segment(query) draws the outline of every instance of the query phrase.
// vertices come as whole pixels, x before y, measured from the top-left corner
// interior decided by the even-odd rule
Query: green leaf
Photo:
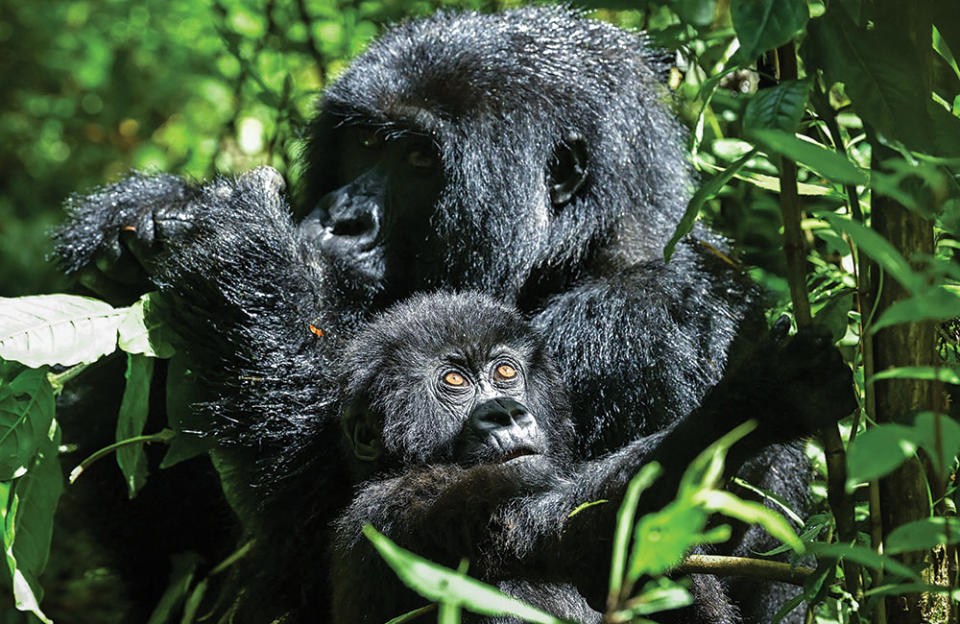
[[[859,483],[873,480],[887,475],[905,461],[913,456],[918,446],[917,436],[912,428],[896,424],[884,424],[873,427],[858,435],[849,446],[847,455],[848,477],[846,487],[849,492]]]
[[[170,442],[168,449],[161,462],[160,468],[165,469],[186,460],[205,454],[216,445],[216,439],[210,434],[210,424],[203,413],[192,407],[198,399],[197,374],[188,368],[186,357],[178,353],[173,356],[168,365],[166,385],[166,407],[168,426],[177,433]]]
[[[815,542],[808,545],[809,552],[818,557],[844,558],[877,570],[882,569],[891,574],[919,581],[921,580],[917,573],[891,557],[879,554],[871,549],[866,547],[845,545],[846,544],[829,544],[821,542]]]
[[[757,428],[757,422],[752,420],[741,424],[699,453],[697,457],[691,462],[681,479],[679,487],[679,498],[689,498],[706,488],[714,488],[722,481],[726,454],[732,445]]]
[[[891,555],[905,552],[930,549],[940,545],[952,544],[960,542],[960,518],[954,517],[934,517],[907,523],[897,527],[890,533],[884,541],[884,552]]]
[[[687,589],[676,582],[666,578],[658,578],[647,583],[639,595],[629,600],[629,610],[632,615],[647,615],[663,611],[682,608],[693,604],[693,597]]]
[[[803,543],[785,518],[778,513],[757,502],[743,500],[728,492],[720,490],[703,491],[697,496],[697,500],[701,501],[709,511],[716,511],[750,524],[757,524],[763,527],[770,534],[789,546],[796,552],[802,554],[805,548]]]
[[[150,385],[155,361],[147,356],[129,354],[125,376],[126,382],[119,413],[116,430],[116,438],[117,442],[142,435],[149,411]],[[145,484],[147,475],[147,458],[142,444],[129,444],[116,449],[116,458],[128,488],[129,497],[134,498],[139,490]]]
[[[775,87],[762,89],[755,94],[749,101],[744,112],[743,124],[748,137],[753,130],[762,129],[770,129],[783,131],[793,134],[796,130],[806,107],[810,86],[810,82],[806,80],[792,80],[783,82]]]
[[[960,385],[960,372],[956,369],[948,367],[920,366],[913,366],[909,367],[893,367],[877,373],[871,377],[868,383],[872,383],[879,380],[892,379],[911,379],[934,380],[955,385]]]
[[[948,416],[934,413],[929,411],[916,413],[913,425],[917,442],[925,451],[942,476],[948,476],[953,467],[955,457],[960,449],[960,424]],[[940,461],[941,456],[943,460],[943,466]]]
[[[633,547],[627,573],[628,582],[634,582],[644,575],[656,576],[664,573],[677,565],[691,548],[705,542],[701,537],[701,532],[705,526],[708,516],[704,510],[690,501],[674,501],[659,512],[644,515],[637,524],[634,532]]]
[[[716,10],[717,0],[673,0],[672,6],[675,12],[686,22],[698,26],[706,26],[712,23]]]
[[[923,67],[921,52],[899,25],[881,21],[871,30],[860,29],[840,5],[834,3],[822,18],[810,22],[803,50],[807,67],[821,67],[828,84],[842,82],[859,115],[883,135],[899,140],[911,149],[948,157],[956,154],[956,145],[943,140],[944,136],[954,137],[960,130],[960,120],[954,118],[932,119],[928,104],[930,93],[918,68]],[[905,3],[903,11],[911,10]]]
[[[885,327],[901,323],[915,322],[927,320],[949,320],[960,316],[960,296],[953,290],[947,287],[934,287],[891,305],[870,327],[870,332],[874,333]],[[919,282],[912,282],[913,286],[920,286]],[[916,280],[923,279],[919,276],[913,275]]]
[[[941,0],[933,3],[933,21],[943,40],[946,42],[955,58],[960,58],[960,14],[955,4],[949,1]]]
[[[22,475],[32,463],[39,448],[47,443],[54,415],[54,399],[53,390],[44,371],[39,369],[25,369],[9,383],[0,386],[0,480],[6,481]]]
[[[62,475],[57,455],[60,438],[59,427],[52,426],[34,461],[25,475],[13,481],[0,481],[0,503],[5,511],[2,520],[2,544],[12,584],[15,603],[18,610],[33,613],[44,623],[52,624],[39,607],[42,593],[38,580],[47,562],[53,527],[53,518],[62,488]]]
[[[689,202],[685,212],[673,235],[664,248],[664,259],[669,261],[678,242],[692,230],[695,221],[703,204],[709,199],[718,193],[743,166],[755,155],[756,150],[752,150],[722,171],[713,177],[699,188]]]
[[[371,526],[366,524],[362,531],[387,563],[405,584],[429,600],[449,604],[460,605],[478,614],[494,616],[513,616],[532,622],[547,624],[562,624],[562,621],[536,608],[504,594],[494,587],[468,577],[464,574],[433,563],[398,546]]]
[[[31,367],[58,364],[70,366],[80,363],[91,363],[115,350],[117,342],[117,328],[126,311],[122,309],[115,309],[107,303],[92,298],[70,295],[40,295],[15,298],[0,298],[0,358],[21,362]]]
[[[917,292],[927,288],[923,277],[913,272],[909,264],[892,244],[875,231],[852,220],[832,213],[822,213],[817,216],[822,216],[831,226],[836,231],[847,234],[861,250],[878,263],[882,268],[902,285],[912,292]]]
[[[754,129],[750,137],[756,139],[764,148],[784,156],[811,169],[826,178],[838,183],[844,184],[865,185],[868,180],[867,175],[843,155],[817,144],[799,138],[791,133],[770,129]]]
[[[751,63],[762,53],[787,43],[803,30],[809,18],[809,11],[805,0],[732,0],[730,7],[732,24],[740,42],[740,48],[732,59],[738,63]]]
[[[640,495],[662,474],[662,466],[656,462],[651,462],[643,467],[631,480],[628,486],[623,500],[617,514],[617,522],[614,536],[609,583],[609,595],[615,598],[620,596],[627,558],[630,535],[633,528],[636,509]]]
[[[156,313],[151,313],[152,299],[157,293],[146,293],[134,305],[128,308],[118,327],[119,338],[118,343],[120,349],[132,354],[142,354],[157,358],[170,358],[175,351],[170,341],[170,330],[166,323]]]

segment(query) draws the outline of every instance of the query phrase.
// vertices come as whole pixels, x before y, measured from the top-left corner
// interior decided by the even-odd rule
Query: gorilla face
[[[302,206],[308,227],[329,257],[362,280],[383,290],[385,305],[418,291],[440,288],[466,288],[488,292],[510,301],[531,284],[562,281],[590,271],[592,262],[658,257],[685,205],[687,174],[680,146],[680,130],[660,102],[656,76],[641,40],[612,26],[584,20],[564,9],[517,10],[503,15],[445,14],[401,25],[374,42],[327,91],[310,131]],[[619,249],[624,234],[640,224],[645,237]]]
[[[318,201],[302,227],[307,236],[313,237],[325,253],[366,282],[395,284],[395,288],[406,291],[414,288],[410,281],[425,268],[443,260],[426,243],[424,234],[445,184],[439,153],[432,137],[428,133],[356,124],[345,124],[333,130],[332,142],[340,156],[335,177],[337,186]]]
[[[343,426],[355,456],[379,467],[432,463],[453,463],[464,465],[537,461],[568,456],[572,431],[563,390],[534,333],[512,310],[482,295],[469,294],[420,296],[393,308],[363,331],[348,348],[342,383],[345,393]]]

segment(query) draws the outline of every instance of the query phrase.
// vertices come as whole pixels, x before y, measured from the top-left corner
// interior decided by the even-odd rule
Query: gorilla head
[[[587,270],[626,266],[640,259],[658,257],[685,204],[688,174],[680,146],[681,131],[659,100],[657,68],[640,38],[607,24],[583,19],[567,9],[540,7],[491,15],[442,13],[425,20],[409,22],[387,32],[327,91],[311,132],[305,192],[307,222],[325,250],[367,281],[383,287],[390,302],[414,291],[440,286],[480,289],[513,300],[525,286],[535,297],[543,280],[568,282]]]
[[[341,364],[343,424],[352,452],[365,472],[390,467],[443,463],[470,464],[569,460],[574,435],[565,393],[552,364],[535,334],[515,311],[480,294],[466,293],[455,295],[422,295],[403,302],[378,318],[349,344]]]

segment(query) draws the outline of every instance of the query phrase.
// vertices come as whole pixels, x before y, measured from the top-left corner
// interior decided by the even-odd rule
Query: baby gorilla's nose
[[[500,397],[483,402],[474,409],[470,417],[471,425],[478,431],[490,432],[502,429],[516,429],[521,432],[535,425],[535,421],[523,404],[509,397]]]

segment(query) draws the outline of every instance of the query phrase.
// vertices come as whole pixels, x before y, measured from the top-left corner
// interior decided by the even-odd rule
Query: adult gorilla
[[[682,148],[683,131],[663,106],[658,67],[640,37],[560,8],[526,8],[495,15],[445,14],[400,25],[375,42],[325,94],[313,127],[306,157],[305,219],[300,232],[338,268],[328,276],[322,304],[336,311],[345,331],[375,311],[416,292],[441,288],[482,290],[518,308],[544,337],[570,395],[580,456],[589,459],[671,425],[698,405],[705,392],[717,382],[741,335],[752,337],[765,331],[755,292],[716,252],[724,243],[702,229],[680,243],[670,264],[662,261],[662,249],[685,207],[690,179]],[[103,291],[151,277],[170,231],[188,228],[194,218],[190,193],[178,191],[171,208],[163,195],[178,185],[172,183],[157,196],[141,202],[128,187],[124,214],[95,200],[78,202],[73,222],[60,232],[59,254],[69,270],[81,272]],[[799,505],[805,491],[807,464],[798,448],[775,447],[748,469],[747,479]],[[304,434],[304,420],[249,412],[246,425],[258,448],[275,442],[280,448]],[[776,605],[750,586],[750,605]],[[130,254],[146,272],[135,273],[122,257]],[[268,264],[250,257],[253,274]],[[258,312],[269,314],[273,299],[264,301]]]

